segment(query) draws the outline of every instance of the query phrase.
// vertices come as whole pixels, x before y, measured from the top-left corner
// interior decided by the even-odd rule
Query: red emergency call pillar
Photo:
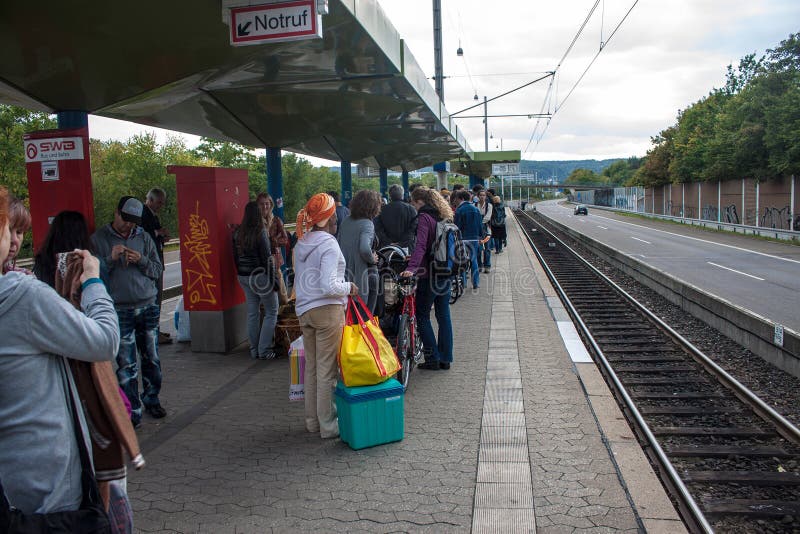
[[[52,219],[61,211],[70,210],[82,213],[86,218],[90,233],[94,231],[94,217],[93,198],[90,163],[88,127],[29,132],[23,136],[23,144],[25,153],[34,250],[38,250],[47,234]]]
[[[176,175],[178,218],[184,307],[190,314],[192,351],[226,353],[247,339],[247,321],[244,294],[238,282],[233,256],[232,243],[232,231],[241,221],[245,206],[249,199],[247,170],[205,167],[167,166],[168,173]]]

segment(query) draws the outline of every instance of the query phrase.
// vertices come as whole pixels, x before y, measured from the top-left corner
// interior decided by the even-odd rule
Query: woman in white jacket
[[[337,225],[335,200],[324,192],[313,196],[298,214],[296,231],[298,238],[294,251],[296,310],[302,329],[306,362],[304,380],[305,388],[305,425],[308,432],[319,433],[323,439],[339,437],[338,421],[333,400],[333,391],[337,377],[337,357],[344,325],[347,296],[359,293],[356,284],[345,281],[345,261],[335,236]]]

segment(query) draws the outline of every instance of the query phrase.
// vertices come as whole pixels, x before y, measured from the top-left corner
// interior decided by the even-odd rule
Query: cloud
[[[723,86],[726,65],[737,64],[741,56],[775,46],[793,32],[800,17],[800,3],[778,0],[674,0],[670,2],[639,2],[578,85],[574,85],[631,5],[633,1],[607,0],[601,3],[559,68],[552,99],[561,106],[535,153],[527,153],[527,158],[550,159],[556,154],[572,159],[644,155],[652,137],[676,121],[677,112],[707,95],[713,88]],[[475,103],[472,96],[495,96],[535,78],[535,72],[556,69],[594,1],[540,3],[527,0],[507,0],[492,3],[494,9],[486,9],[486,0],[443,0],[444,58],[446,106],[451,112]],[[429,2],[414,1],[416,9],[409,9],[409,0],[381,0],[381,4],[400,33],[405,38],[426,73],[433,74],[432,21]],[[489,104],[489,115],[539,112],[549,83],[543,82]],[[536,122],[523,118],[489,118],[489,131],[497,138],[502,137],[504,148],[525,149]],[[465,119],[458,121],[473,149],[483,150],[484,125],[480,119]],[[465,58],[457,58],[454,52],[460,42]]]
[[[569,97],[564,100],[599,49],[631,6],[634,0],[606,0],[600,4],[558,71],[547,112],[561,105],[537,149],[523,157],[538,159],[572,159],[643,156],[650,146],[650,138],[675,122],[678,111],[707,95],[713,88],[723,86],[726,65],[736,64],[744,55],[774,47],[794,31],[800,16],[800,2],[793,0],[676,0],[668,2],[639,2]],[[535,2],[528,0],[497,0],[487,5],[487,0],[442,0],[445,101],[450,113],[475,104],[474,95],[492,97],[519,86],[557,67],[595,0]],[[432,17],[430,0],[378,0],[427,75],[433,76]],[[489,115],[538,113],[542,109],[550,82],[549,78],[489,104]],[[525,150],[537,121],[528,118],[489,118],[488,130],[495,137],[489,142],[492,150],[503,139],[503,148]],[[144,131],[156,131],[159,141],[166,139],[167,131],[92,116],[90,123],[92,137],[122,139]],[[474,151],[484,149],[484,126],[480,118],[457,121]],[[200,141],[196,136],[186,136],[190,148]],[[332,165],[336,163],[310,158],[316,164]],[[465,50],[462,58],[455,56],[459,45]],[[467,114],[483,114],[480,106]]]

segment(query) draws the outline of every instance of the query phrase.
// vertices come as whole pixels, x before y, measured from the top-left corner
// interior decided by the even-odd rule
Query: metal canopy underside
[[[233,2],[216,0],[147,0],[135,3],[47,0],[29,2],[0,2],[0,102],[45,111],[83,110],[93,114],[259,147],[275,147],[322,158],[411,170],[442,161],[468,157],[469,148],[408,49],[375,0],[330,0],[330,14],[323,17],[323,39],[240,47],[229,45],[229,28],[222,17]]]

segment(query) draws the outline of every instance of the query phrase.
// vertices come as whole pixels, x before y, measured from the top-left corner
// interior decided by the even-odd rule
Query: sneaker
[[[131,423],[132,425],[135,430],[140,428],[141,426],[141,420],[133,420],[132,418]]]
[[[448,362],[440,362],[439,364],[439,368],[442,370],[449,370],[450,368],[450,363]]]
[[[429,370],[439,370],[440,368],[440,364],[438,360],[430,360],[416,366],[420,369]]]
[[[159,404],[147,405],[145,407],[145,411],[149,414],[156,419],[164,418],[167,414],[166,410]]]
[[[276,357],[276,352],[273,350],[269,350],[264,353],[265,354],[259,355],[258,359],[264,360],[268,360],[275,359]]]
[[[169,333],[165,332],[161,332],[159,333],[158,342],[160,344],[167,344],[172,343],[172,339]]]

